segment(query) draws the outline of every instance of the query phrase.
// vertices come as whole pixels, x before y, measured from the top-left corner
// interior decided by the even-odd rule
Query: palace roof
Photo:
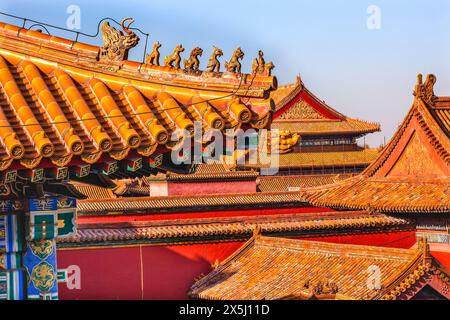
[[[352,174],[323,174],[319,175],[300,175],[278,176],[259,176],[259,190],[262,192],[289,192],[298,191],[301,189],[320,186],[331,184],[339,181],[347,179],[353,176]]]
[[[417,250],[400,249],[327,243],[265,237],[257,234],[225,261],[217,265],[212,272],[195,283],[191,288],[189,294],[192,298],[224,300],[325,299],[354,299],[358,300],[387,299],[410,299],[427,284],[448,299],[450,295],[448,291],[450,272],[430,255],[428,245],[422,240]],[[380,275],[379,282],[371,281],[371,275]]]
[[[192,135],[195,121],[199,121],[204,131],[232,129],[248,126],[256,128],[264,128],[271,122],[273,103],[268,93],[277,87],[276,78],[269,75],[271,73],[241,74],[240,69],[223,72],[210,72],[170,65],[160,66],[153,61],[142,63],[127,60],[129,47],[121,47],[123,42],[110,40],[111,33],[130,41],[138,41],[136,34],[122,23],[123,33],[107,24],[102,25],[104,46],[97,47],[0,22],[0,171],[11,167],[17,169],[43,167],[66,166],[70,164],[91,164],[152,156],[156,150],[170,150]],[[175,137],[175,141],[169,141],[171,136]]]
[[[211,163],[204,163],[192,166],[193,172],[188,174],[181,174],[172,172],[162,173],[155,175],[138,178],[121,180],[115,180],[115,182],[118,186],[114,191],[115,194],[121,196],[148,196],[150,192],[150,184],[157,182],[180,183],[197,183],[220,182],[225,183],[235,181],[256,181],[259,175],[256,171],[250,170],[240,171],[232,170],[225,164],[217,162]],[[99,198],[95,196],[92,198]]]
[[[150,197],[137,197],[110,199],[95,199],[81,200],[77,202],[78,214],[94,214],[98,215],[103,214],[139,213],[146,214],[151,213],[170,212],[207,211],[224,209],[227,210],[249,208],[255,209],[276,207],[279,208],[296,206],[301,207],[306,205],[305,200],[297,193],[243,193],[241,194],[228,194],[206,195]]]
[[[424,85],[420,76],[415,92],[415,99],[412,107],[394,136],[375,161],[361,174],[350,179],[335,184],[303,191],[301,192],[312,204],[342,209],[355,209],[374,210],[384,212],[436,213],[450,212],[450,142],[449,125],[450,97],[435,97],[433,87],[436,80],[433,75],[429,75]]]
[[[233,240],[247,240],[257,226],[266,234],[306,236],[323,235],[324,230],[329,235],[356,233],[369,233],[392,230],[409,230],[415,227],[410,221],[379,214],[369,214],[365,212],[336,212],[330,213],[324,212],[309,214],[286,214],[228,217],[176,219],[155,221],[118,223],[88,222],[79,221],[77,234],[70,238],[58,240],[62,243],[73,244],[100,243],[106,241],[110,242],[131,241],[163,242],[168,240],[175,241],[203,241],[207,239],[226,237]]]
[[[241,180],[255,180],[258,176],[258,172],[250,170],[241,171],[235,170],[231,170],[227,165],[222,163],[217,162],[215,163],[200,164],[195,167],[195,172],[188,174],[180,174],[169,172],[167,174],[167,181],[175,182],[192,181],[218,181]]]
[[[79,192],[84,195],[89,199],[113,199],[117,198],[117,196],[114,189],[109,188],[102,186],[98,186],[90,184],[75,182],[75,181],[71,183],[74,188]],[[147,195],[148,193],[148,187],[147,189]]]
[[[338,112],[312,94],[304,85],[300,78],[297,78],[297,82],[291,85],[281,86],[275,91],[271,93],[271,97],[273,98],[276,104],[276,110],[272,125],[272,129],[288,130],[299,133],[303,136],[308,135],[320,136],[339,135],[345,135],[360,136],[369,133],[380,131],[380,125],[348,117]]]
[[[256,173],[252,171],[226,171],[223,164],[199,164],[196,172],[188,175],[181,175],[169,173],[165,174],[159,173],[158,175],[146,177],[123,180],[114,180],[116,188],[108,188],[85,183],[73,182],[72,184],[77,191],[84,195],[89,199],[114,199],[124,196],[134,196],[138,197],[149,196],[150,190],[150,184],[156,182],[177,182],[181,183],[188,182],[207,183],[213,181],[229,182],[235,180],[243,181],[248,180],[256,180],[258,187],[258,191],[271,193],[278,192],[292,192],[307,188],[321,186],[334,183],[354,176],[354,174],[331,174],[309,175],[269,176],[260,176]]]
[[[258,160],[258,162],[254,164],[250,163],[246,163],[243,167],[250,168],[259,168],[270,167],[274,165],[279,165],[280,168],[318,168],[340,166],[366,166],[373,162],[377,157],[380,152],[376,149],[363,149],[355,151],[336,151],[314,152],[306,152],[279,154],[279,164],[273,163],[268,164]]]

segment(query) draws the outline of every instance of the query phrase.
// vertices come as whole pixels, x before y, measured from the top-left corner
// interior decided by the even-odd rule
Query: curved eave
[[[77,205],[79,215],[88,215],[93,214],[97,215],[110,214],[143,213],[141,214],[169,212],[209,211],[213,209],[222,209],[226,210],[235,209],[241,209],[246,206],[251,206],[252,209],[278,207],[306,206],[305,200],[295,193],[246,193],[240,194],[185,196],[155,197],[144,197],[126,198],[78,201]]]
[[[278,128],[281,130],[289,130],[292,132],[296,132],[303,136],[328,136],[343,135],[358,136],[381,131],[380,124],[365,121],[353,118],[346,117],[344,120],[330,121],[332,120],[274,120],[272,124],[272,128]]]
[[[363,210],[387,213],[422,213],[426,214],[441,213],[450,213],[450,202],[447,195],[450,193],[450,184],[448,178],[438,179],[417,180],[415,181],[410,178],[398,179],[391,178],[368,180],[371,179],[361,176],[357,176],[352,178],[326,186],[300,191],[300,195],[313,205],[341,210]]]
[[[0,102],[4,111],[0,116],[0,120],[6,129],[0,131],[0,171],[85,165],[119,161],[132,161],[137,166],[139,161],[152,162],[151,156],[156,153],[164,153],[180,147],[185,138],[189,139],[194,129],[194,122],[200,122],[203,132],[245,129],[249,127],[260,129],[266,128],[272,120],[273,101],[269,97],[269,92],[277,86],[276,78],[226,73],[189,73],[171,68],[150,66],[131,61],[111,62],[98,61],[99,48],[17,27],[0,23],[0,62],[2,71],[0,75]],[[176,142],[169,141],[172,134],[176,134]],[[8,127],[20,127],[11,133]]]

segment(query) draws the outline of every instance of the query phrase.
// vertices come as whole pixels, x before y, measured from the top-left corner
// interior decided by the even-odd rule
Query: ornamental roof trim
[[[380,126],[379,124],[348,117],[340,113],[315,96],[311,91],[307,89],[299,76],[295,84],[280,86],[270,94],[275,101],[276,107],[272,128],[277,128],[281,130],[289,130],[293,132],[297,132],[303,135],[311,135],[318,134],[322,135],[331,134],[349,134],[360,135],[380,131]],[[299,103],[303,103],[302,108],[308,108],[308,113],[290,112],[294,108],[299,108]]]
[[[258,227],[266,234],[292,234],[305,235],[320,234],[327,229],[327,235],[354,232],[363,232],[367,233],[392,230],[409,230],[414,228],[413,222],[407,220],[383,215],[369,214],[365,212],[323,212],[310,214],[280,214],[260,216],[217,217],[213,218],[177,219],[157,221],[115,223],[90,222],[86,223],[80,222],[76,235],[66,239],[58,239],[60,243],[75,244],[81,244],[140,240],[165,241],[163,240],[178,241],[191,239],[195,237],[196,241],[201,241],[205,238],[214,237],[218,238],[225,237],[232,239],[248,239],[254,229]]]
[[[222,73],[144,64],[123,59],[104,58],[106,43],[102,48],[68,40],[0,22],[0,102],[3,111],[0,115],[0,172],[11,167],[18,169],[32,169],[38,167],[62,167],[72,164],[88,164],[137,158],[148,158],[157,151],[170,150],[180,145],[185,136],[179,133],[185,130],[191,134],[194,128],[193,123],[199,121],[204,131],[232,129],[236,130],[242,127],[266,128],[271,121],[273,103],[268,94],[277,86],[275,77],[261,71],[253,74],[243,74],[235,68]],[[169,141],[170,136],[177,132],[178,141]]]
[[[221,263],[217,264],[212,272],[198,281],[191,287],[189,294],[192,298],[226,300],[230,299],[235,300],[245,299],[260,300],[282,299],[289,296],[298,296],[308,298],[373,300],[384,299],[390,300],[401,299],[409,299],[415,295],[417,289],[421,290],[420,281],[424,279],[436,279],[438,291],[450,299],[450,293],[443,288],[448,287],[450,271],[441,265],[430,255],[428,245],[425,240],[420,240],[418,250],[350,245],[265,237],[257,230],[253,237],[230,257]],[[380,284],[372,287],[368,285],[368,270],[377,266],[382,274]]]
[[[300,192],[309,202],[315,205],[323,205],[338,208],[373,210],[384,212],[434,213],[446,213],[450,211],[450,135],[447,129],[450,120],[442,111],[447,112],[450,107],[450,97],[435,97],[433,87],[436,80],[435,75],[429,75],[424,84],[420,75],[416,88],[414,103],[401,125],[391,140],[374,162],[359,175],[351,179],[324,187],[313,188]]]

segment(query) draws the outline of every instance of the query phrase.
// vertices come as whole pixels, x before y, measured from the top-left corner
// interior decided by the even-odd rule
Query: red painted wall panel
[[[138,246],[131,248],[109,248],[77,250],[58,250],[57,254],[58,264],[58,269],[65,269],[71,266],[77,266],[81,269],[80,278],[81,289],[77,289],[69,290],[67,284],[59,284],[60,295],[62,299],[87,299],[91,300],[98,299],[141,299],[140,266],[140,251]]]
[[[208,274],[211,270],[211,265],[217,260],[221,261],[237,250],[243,243],[233,243],[207,244],[180,246],[145,246],[72,250],[58,250],[58,269],[64,269],[74,265],[80,267],[80,288],[69,289],[67,284],[59,284],[60,298],[64,300],[81,299],[95,300],[100,299],[145,299],[149,300],[156,299],[187,299],[187,291],[193,283],[195,278],[202,274]]]
[[[442,264],[447,268],[450,269],[450,252],[431,252],[432,256],[435,258]]]
[[[329,242],[333,243],[348,244],[375,246],[385,247],[400,248],[408,249],[412,247],[416,242],[416,235],[415,231],[404,231],[402,232],[389,232],[373,234],[350,235],[342,236],[316,237],[307,238],[307,240]]]
[[[223,194],[248,193],[254,193],[257,191],[256,186],[256,180],[252,181],[243,181],[221,182],[214,182],[200,183],[196,182],[188,183],[180,183],[172,182],[168,183],[168,192],[169,196],[190,195],[200,195]]]

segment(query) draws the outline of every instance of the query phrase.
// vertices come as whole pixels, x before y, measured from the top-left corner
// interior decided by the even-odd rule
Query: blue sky
[[[385,136],[388,141],[411,105],[413,89],[417,73],[435,73],[439,79],[435,90],[438,95],[450,95],[450,0],[288,0],[268,1],[262,0],[228,1],[196,0],[129,0],[125,1],[49,0],[0,0],[1,11],[61,26],[66,26],[68,5],[78,5],[81,10],[81,31],[91,34],[96,32],[98,21],[106,16],[118,20],[130,16],[136,19],[135,25],[150,34],[149,46],[158,39],[162,44],[162,55],[168,54],[176,44],[181,43],[189,50],[196,45],[204,48],[203,67],[213,45],[223,48],[227,60],[235,47],[240,46],[246,53],[243,70],[249,71],[252,58],[263,48],[267,60],[272,60],[276,66],[275,73],[281,84],[292,82],[299,73],[308,88],[334,108],[347,115],[381,123],[384,132],[368,136],[366,142],[375,147],[382,143]],[[370,30],[366,23],[369,16],[367,9],[371,4],[380,7],[380,29]],[[142,60],[144,40],[134,49],[131,58],[135,60]],[[101,45],[101,39],[80,38],[80,41]],[[3,21],[18,23],[17,20],[2,18]]]

